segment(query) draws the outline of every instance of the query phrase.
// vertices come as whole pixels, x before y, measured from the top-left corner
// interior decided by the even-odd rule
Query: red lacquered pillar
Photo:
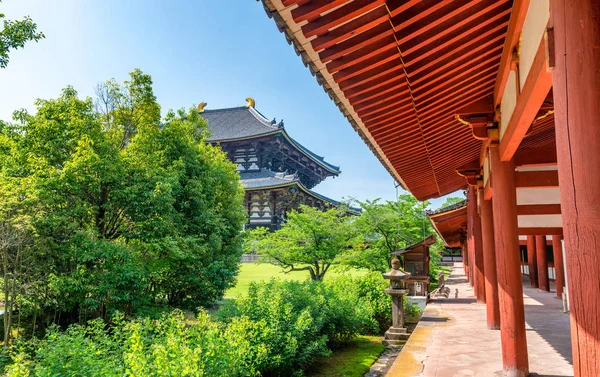
[[[527,235],[527,243],[528,263],[530,284],[532,288],[538,288],[539,286],[538,280],[536,244],[536,238],[532,235]]]
[[[555,111],[555,123],[562,220],[570,305],[571,329],[574,374],[578,377],[597,377],[600,370],[600,274],[600,215],[599,198],[600,176],[600,93],[600,2],[587,0],[553,0],[551,6],[556,64],[553,70],[553,87]]]
[[[553,252],[555,273],[556,295],[557,297],[562,299],[563,290],[565,283],[564,270],[563,259],[562,244],[561,239],[563,238],[559,235],[553,235],[552,238]]]
[[[480,207],[483,251],[485,284],[487,319],[487,325],[489,329],[500,329],[500,316],[498,296],[498,289],[496,263],[493,216],[492,200],[483,200],[483,193],[481,189],[478,194],[481,200]]]
[[[482,237],[481,220],[477,206],[477,190],[471,185],[468,192],[468,207],[472,238],[474,262],[473,264],[474,282],[474,292],[478,303],[485,303],[485,287],[484,264]]]
[[[546,242],[546,236],[542,235],[536,235],[535,238],[536,247],[537,265],[538,275],[539,289],[545,291],[550,291],[549,277],[548,270],[548,260]]]
[[[495,245],[498,280],[502,351],[504,375],[514,377],[526,377],[529,371],[524,311],[523,291],[520,264],[520,252],[518,234],[515,171],[514,161],[500,162],[498,148],[490,148],[489,159],[490,157],[493,189],[493,210]]]

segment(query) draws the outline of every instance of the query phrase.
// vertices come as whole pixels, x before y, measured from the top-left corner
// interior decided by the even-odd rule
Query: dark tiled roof
[[[331,164],[325,161],[323,157],[316,154],[289,136],[285,130],[282,122],[277,124],[273,121],[269,120],[252,107],[235,107],[223,109],[207,110],[200,114],[208,121],[208,126],[211,136],[206,140],[209,142],[216,142],[230,140],[236,140],[250,138],[279,132],[282,133],[289,142],[301,152],[305,154],[317,163],[336,174],[340,174],[340,167]]]
[[[231,108],[211,110],[206,110],[200,115],[208,121],[209,129],[211,135],[208,139],[209,142],[213,142],[225,140],[240,139],[262,135],[278,131],[280,128],[264,117],[253,108],[239,107]]]
[[[467,200],[465,199],[457,203],[432,211],[427,211],[427,215],[429,216],[438,214],[451,211],[457,209],[461,208],[465,206],[466,206]]]
[[[276,173],[266,169],[254,172],[241,172],[240,175],[242,185],[246,188],[252,189],[264,187],[276,187],[288,185],[295,182],[299,182],[297,175],[287,175],[284,173]]]
[[[252,172],[240,172],[240,177],[242,185],[247,189],[256,189],[274,187],[284,187],[292,184],[296,184],[301,187],[301,189],[317,198],[337,206],[344,204],[308,189],[302,185],[297,176],[283,173],[276,173],[266,169],[261,169],[263,170]],[[363,211],[359,208],[349,207],[348,210],[352,213],[358,215]]]

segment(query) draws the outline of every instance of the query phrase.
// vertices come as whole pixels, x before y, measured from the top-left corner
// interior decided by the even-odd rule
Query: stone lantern
[[[400,345],[406,342],[409,336],[405,327],[404,324],[403,297],[408,291],[405,286],[405,281],[411,274],[400,269],[400,262],[398,258],[394,257],[392,260],[392,269],[390,272],[382,274],[384,278],[390,280],[390,287],[384,291],[392,297],[392,326],[386,331],[383,343],[386,345]]]

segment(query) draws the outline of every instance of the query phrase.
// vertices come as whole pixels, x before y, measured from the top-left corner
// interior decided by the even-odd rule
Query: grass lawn
[[[251,282],[258,282],[268,280],[275,278],[283,280],[295,280],[300,281],[309,279],[309,271],[296,271],[285,274],[280,267],[265,263],[244,263],[241,264],[236,286],[226,291],[224,298],[234,298],[247,292]],[[325,279],[332,276],[347,275],[351,275],[355,276],[365,274],[367,271],[357,270],[341,271],[334,266],[325,274]]]
[[[385,349],[381,342],[382,338],[375,336],[359,336],[340,348],[334,349],[330,357],[321,358],[316,361],[314,369],[306,372],[307,377],[362,377]]]

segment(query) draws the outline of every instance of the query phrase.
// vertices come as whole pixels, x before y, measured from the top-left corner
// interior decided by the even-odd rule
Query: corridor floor
[[[499,330],[488,330],[486,324],[486,304],[477,304],[471,287],[467,281],[461,264],[456,263],[446,284],[450,289],[449,298],[436,299],[427,306],[422,319],[388,373],[386,377],[464,377],[468,376],[491,377],[502,368],[501,344]],[[529,280],[523,279],[524,297],[530,372],[532,376],[554,377],[573,376],[569,323],[569,315],[562,312],[562,301],[555,297],[555,292],[545,292],[529,287]]]

